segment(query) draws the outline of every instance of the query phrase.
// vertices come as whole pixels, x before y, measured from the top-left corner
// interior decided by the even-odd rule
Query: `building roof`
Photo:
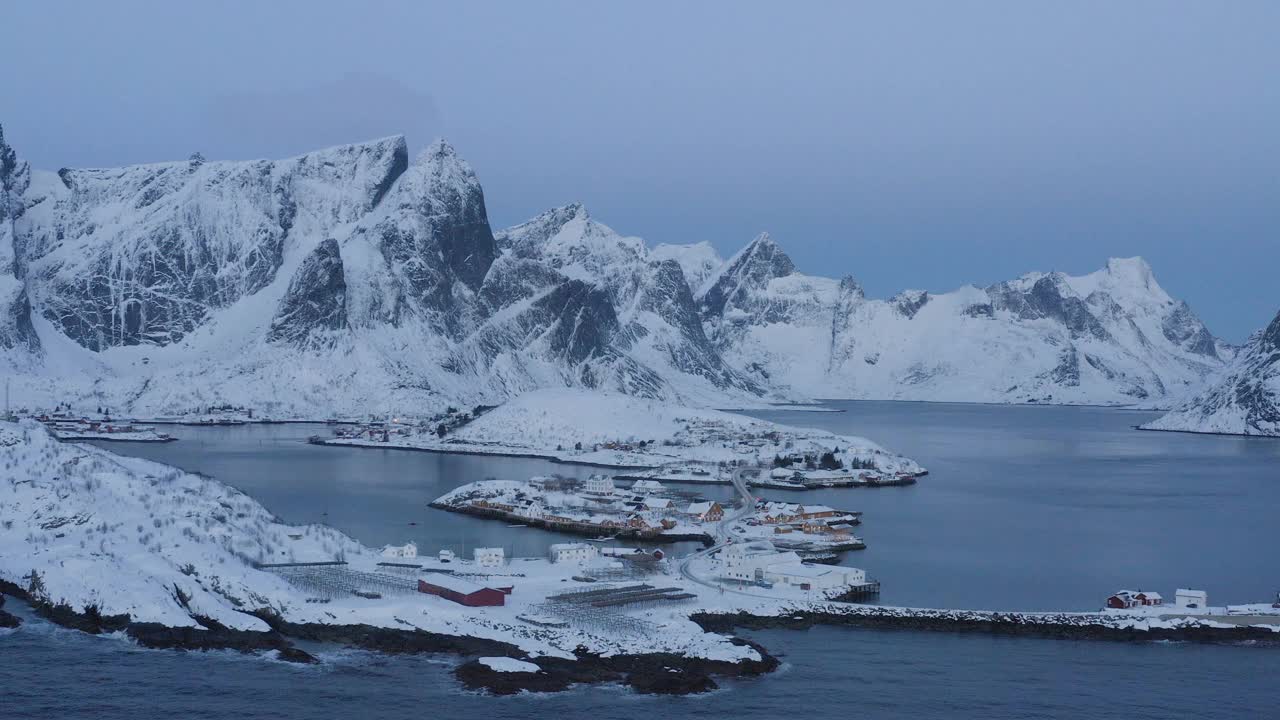
[[[691,503],[688,507],[686,513],[693,515],[701,515],[708,512],[717,504],[713,501],[706,501],[704,502]]]
[[[771,552],[775,552],[775,547],[769,540],[754,540],[750,541],[730,543],[724,551],[739,554],[758,554]]]
[[[798,562],[788,562],[786,563],[776,563],[768,566],[769,571],[777,574],[796,577],[819,578],[832,573],[832,567],[821,565],[809,565]]]
[[[802,513],[811,514],[827,512],[836,512],[833,508],[823,505],[804,505],[801,509]]]
[[[646,498],[643,503],[648,508],[664,509],[670,507],[671,503],[671,500],[667,498]]]
[[[487,588],[464,578],[444,573],[429,573],[422,576],[421,580],[429,584],[466,595],[467,595]]]

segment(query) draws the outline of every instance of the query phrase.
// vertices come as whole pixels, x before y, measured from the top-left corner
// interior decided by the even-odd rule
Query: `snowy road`
[[[762,597],[769,597],[764,595],[726,588],[721,584],[706,580],[694,573],[691,568],[693,561],[704,558],[721,549],[732,540],[728,528],[754,510],[756,500],[751,494],[744,476],[747,468],[737,468],[731,476],[731,483],[741,496],[743,501],[742,506],[739,510],[723,518],[716,526],[714,545],[689,555],[680,562],[680,571],[683,578],[707,587],[720,590],[722,592],[732,592],[743,595]]]

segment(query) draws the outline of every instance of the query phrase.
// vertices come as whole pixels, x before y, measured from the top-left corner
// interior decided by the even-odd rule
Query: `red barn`
[[[1142,604],[1133,591],[1126,590],[1122,590],[1110,596],[1107,600],[1107,607],[1115,609],[1125,609],[1134,607]]]
[[[505,605],[505,596],[510,592],[479,585],[463,578],[441,573],[432,573],[418,580],[418,592],[435,595],[469,607],[480,607],[501,606]]]

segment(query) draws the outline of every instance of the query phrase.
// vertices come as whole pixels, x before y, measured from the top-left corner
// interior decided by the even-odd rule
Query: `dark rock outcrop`
[[[31,321],[31,307],[25,284],[18,275],[19,270],[15,225],[25,211],[22,196],[30,184],[30,171],[28,165],[20,160],[15,150],[5,142],[2,126],[0,129],[0,349],[25,349],[34,356],[41,352],[41,343]]]
[[[0,628],[9,629],[18,627],[21,623],[20,619],[4,610],[5,600],[5,596],[0,593]]]
[[[754,290],[766,286],[771,279],[784,277],[796,271],[793,262],[771,238],[766,232],[754,239],[738,256],[731,260],[715,282],[702,296],[700,309],[703,317],[723,315],[726,307],[736,299],[741,300]]]
[[[178,341],[203,324],[210,313],[259,291],[273,281],[290,235],[301,228],[310,234],[353,221],[371,210],[405,170],[407,150],[403,138],[388,138],[368,143],[333,148],[282,161],[216,162],[177,162],[112,169],[69,169],[61,172],[65,189],[29,199],[28,221],[19,229],[21,263],[27,270],[28,281],[39,285],[40,312],[73,341],[94,351],[122,345],[167,345]]]
[[[902,292],[890,299],[890,302],[900,314],[909,319],[914,318],[917,313],[929,302],[930,298],[929,293],[925,291],[910,290]]]
[[[1051,274],[1038,278],[1030,288],[1025,290],[1015,283],[1001,283],[988,288],[988,293],[992,298],[992,305],[999,310],[1007,310],[1023,320],[1033,320],[1045,318],[1057,321],[1066,327],[1073,337],[1091,336],[1100,340],[1109,340],[1109,334],[1082,299],[1072,294],[1064,287],[1062,277]]]
[[[498,672],[477,661],[470,661],[458,667],[454,673],[467,689],[482,690],[501,696],[523,692],[558,692],[577,684],[621,683],[642,694],[688,695],[711,691],[718,688],[715,678],[738,678],[759,676],[776,670],[780,662],[757,644],[735,638],[736,643],[753,647],[760,656],[759,660],[738,662],[718,661],[666,653],[602,656],[578,649],[575,659],[544,657],[526,659],[521,655],[511,655],[538,665],[539,672]]]
[[[1280,436],[1280,314],[1276,315],[1268,327],[1254,334],[1236,356],[1229,369],[1214,385],[1166,415],[1142,427],[1148,429],[1249,435]]]
[[[347,319],[345,301],[347,290],[338,243],[335,239],[327,239],[319,244],[304,261],[295,274],[278,308],[267,336],[269,342],[283,342],[302,347],[315,347],[332,346],[336,332],[347,329]]]

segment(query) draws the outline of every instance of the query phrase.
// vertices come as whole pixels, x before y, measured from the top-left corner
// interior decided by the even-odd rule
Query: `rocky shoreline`
[[[708,547],[714,545],[714,539],[707,533],[683,533],[677,534],[623,527],[607,527],[586,523],[567,523],[551,522],[538,518],[530,518],[494,508],[482,508],[469,505],[454,506],[446,503],[432,502],[428,506],[432,508],[489,519],[496,519],[511,523],[518,523],[530,527],[593,538],[604,535],[625,540],[642,540],[647,542],[668,543],[687,541],[699,542]]]
[[[5,595],[0,593],[0,629],[10,629],[15,628],[21,625],[21,619],[9,613],[4,610],[5,600]]]
[[[331,625],[287,622],[267,608],[249,613],[270,625],[270,632],[236,631],[208,618],[193,616],[205,629],[132,622],[128,615],[102,616],[94,607],[78,611],[65,604],[56,605],[36,600],[16,584],[0,581],[0,591],[26,601],[40,616],[57,625],[91,634],[122,632],[145,648],[191,651],[233,650],[245,653],[275,652],[277,659],[299,663],[318,663],[316,657],[291,645],[291,640],[333,644],[388,654],[447,654],[468,658],[453,671],[464,687],[504,695],[522,692],[558,692],[580,684],[620,683],[640,693],[684,695],[718,689],[716,679],[754,677],[774,671],[780,662],[757,644],[734,637],[734,644],[753,647],[760,656],[759,660],[732,662],[662,653],[603,656],[578,647],[574,658],[530,657],[514,644],[488,639],[363,625]],[[538,665],[538,672],[498,672],[474,659],[481,656],[513,658]],[[17,627],[21,620],[0,610],[0,627]],[[12,618],[13,625],[5,625],[5,618]],[[0,609],[5,597],[0,595]]]
[[[424,447],[382,442],[345,439],[321,438],[316,440],[309,440],[310,444],[323,447],[344,447],[368,449],[396,450],[455,455],[545,460],[552,463],[621,471],[637,471],[650,470],[657,466],[647,465],[615,464],[566,459],[555,455],[533,452],[500,451],[490,452],[472,449],[456,449],[441,447]]]
[[[640,693],[681,695],[707,692],[719,688],[717,680],[756,677],[776,671],[780,662],[758,643],[734,636],[732,643],[753,648],[760,659],[734,662],[663,653],[649,653],[603,656],[578,647],[573,658],[531,657],[514,644],[497,640],[364,625],[334,625],[288,622],[268,608],[248,613],[264,621],[271,629],[265,632],[234,630],[208,618],[193,616],[205,629],[132,622],[128,615],[104,616],[94,608],[77,609],[32,599],[22,587],[0,580],[0,591],[28,602],[38,615],[57,625],[92,634],[122,632],[145,648],[186,650],[234,650],[246,653],[274,652],[280,661],[316,663],[318,659],[292,645],[292,641],[333,644],[389,654],[447,654],[466,658],[453,672],[464,688],[504,695],[526,692],[558,692],[580,684],[617,683]],[[816,626],[842,626],[868,629],[971,633],[1056,639],[1137,642],[1169,641],[1226,644],[1262,644],[1280,647],[1280,634],[1264,627],[1216,627],[1192,623],[1174,627],[1125,627],[1105,624],[1088,615],[996,613],[973,611],[907,610],[853,605],[827,610],[795,610],[779,616],[762,616],[743,612],[727,613],[697,612],[689,617],[705,631],[731,635],[738,630],[807,629]],[[501,672],[478,660],[482,657],[512,658],[538,666],[537,672]],[[0,594],[0,627],[18,627],[20,619],[3,611],[3,598]]]
[[[55,604],[35,597],[16,584],[0,579],[0,607],[5,594],[19,598],[31,606],[37,615],[58,626],[96,635],[115,632],[122,632],[143,647],[154,649],[189,650],[234,650],[246,653],[276,651],[280,660],[303,663],[316,663],[316,659],[307,653],[294,647],[283,635],[275,631],[259,632],[232,629],[210,618],[192,614],[192,618],[204,629],[193,627],[173,627],[157,623],[134,623],[129,615],[103,615],[95,605],[78,610],[64,603]]]
[[[780,663],[762,647],[749,641],[735,638],[735,644],[752,646],[759,654],[760,660],[733,662],[694,658],[667,653],[603,656],[580,650],[575,652],[575,659],[543,657],[529,659],[540,668],[538,672],[499,672],[476,660],[468,661],[454,671],[465,688],[506,695],[522,692],[559,692],[578,684],[620,683],[639,693],[650,694],[685,695],[701,693],[719,689],[716,679],[757,677],[774,671]]]
[[[1264,627],[1239,626],[1221,627],[1193,624],[1174,627],[1126,627],[1090,622],[1086,616],[1060,615],[1037,616],[1032,614],[955,611],[904,612],[900,609],[859,606],[857,612],[797,611],[778,616],[763,616],[746,613],[694,613],[689,618],[708,632],[731,633],[739,629],[755,630],[774,629],[807,629],[817,626],[842,626],[869,629],[970,633],[1066,640],[1094,640],[1132,642],[1174,641],[1219,644],[1259,643],[1280,647],[1280,634]]]

